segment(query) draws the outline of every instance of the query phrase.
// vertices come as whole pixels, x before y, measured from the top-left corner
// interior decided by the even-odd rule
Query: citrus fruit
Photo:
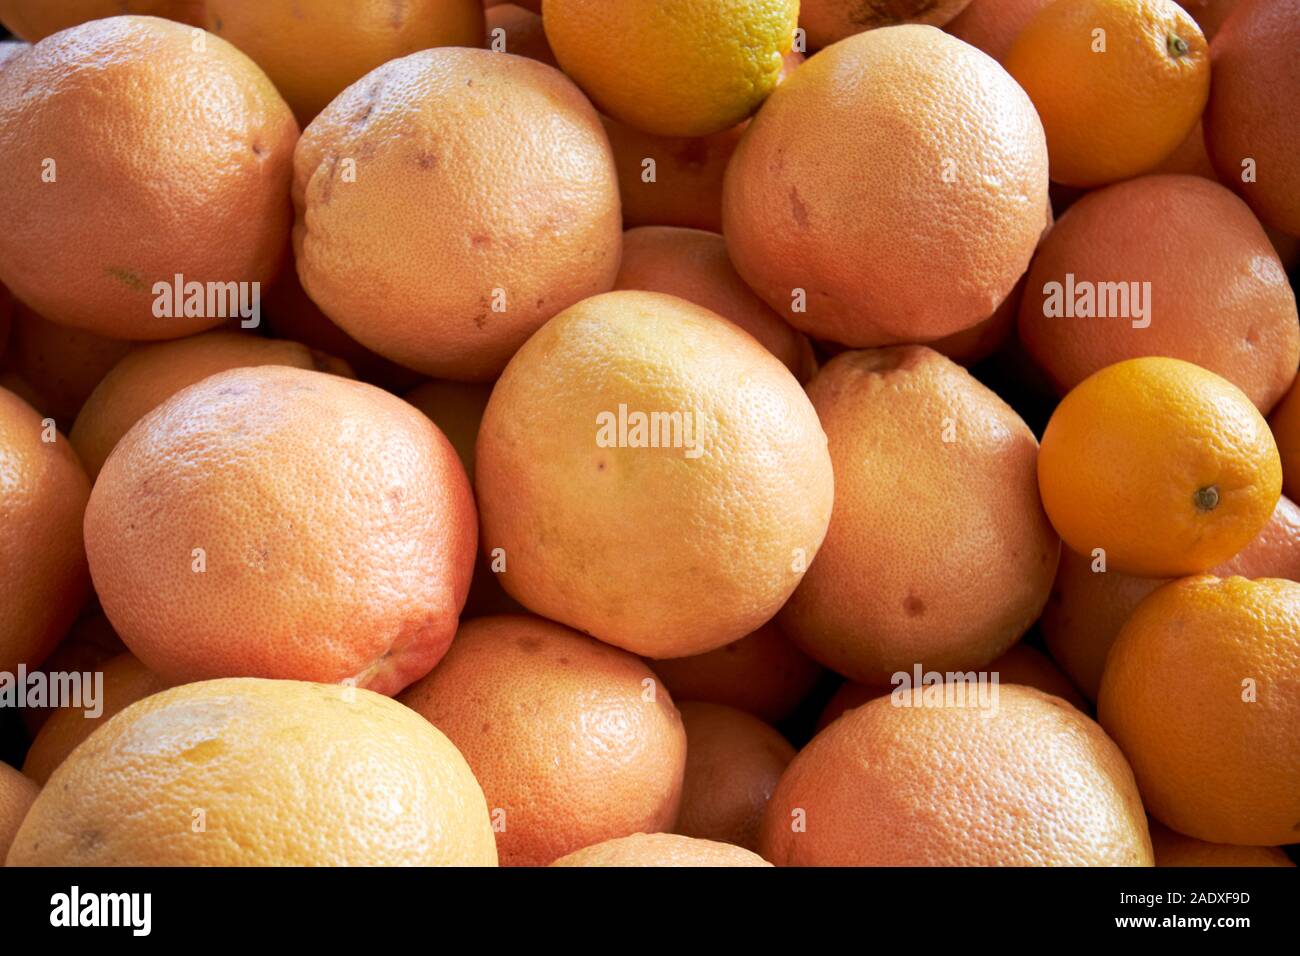
[[[756,717],[734,708],[703,702],[683,702],[678,705],[686,732],[687,752],[680,811],[674,831],[682,835],[727,843],[755,851],[759,826],[766,805],[783,771],[795,755],[795,750],[779,732]]]
[[[792,328],[751,290],[736,273],[727,254],[726,243],[721,235],[700,230],[670,227],[642,227],[628,230],[624,235],[621,266],[613,288],[617,290],[638,290],[670,294],[697,304],[729,320],[753,336],[779,359],[801,381],[807,381],[817,367],[808,338]]]
[[[930,26],[902,26],[870,31],[833,45],[807,61],[776,89],[747,129],[725,174],[722,229],[736,270],[773,309],[807,334],[856,347],[935,339],[966,329],[991,316],[1022,275],[1048,219],[1047,154],[1041,125],[1027,96],[1003,69],[984,54]]]
[[[1300,784],[1300,583],[1280,579],[1196,576],[1166,584],[1146,598],[1130,616],[1109,651],[1098,698],[1098,718],[1131,762],[1148,813],[1179,832],[1208,842],[1269,846],[1298,841],[1296,799]]]
[[[1096,558],[1095,548],[1104,551],[1107,569],[1147,577],[1165,577],[1202,572],[1233,556],[1250,542],[1270,519],[1281,492],[1281,468],[1277,450],[1265,420],[1240,389],[1213,373],[1177,358],[1145,357],[1119,362],[1093,374],[1069,392],[1056,408],[1043,435],[1037,470],[1043,505],[1065,544],[1079,554]]]
[[[982,667],[1008,649],[1034,621],[1048,596],[1060,547],[1039,502],[1035,478],[1037,443],[1031,431],[1009,406],[957,364],[921,345],[842,353],[826,365],[807,388],[828,437],[835,478],[835,506],[823,546],[779,618],[784,631],[812,657],[841,674],[863,683],[885,685],[897,670],[911,671],[914,664],[941,671]]]
[[[86,513],[85,536],[92,574],[104,611],[132,652],[150,669],[174,684],[217,676],[252,676],[333,681],[354,678],[358,685],[392,694],[427,672],[446,652],[468,589],[477,534],[469,484],[450,444],[429,420],[399,398],[367,385],[322,373],[276,365],[220,372],[178,392],[140,419],[119,442],[98,476]]]
[[[613,839],[575,851],[554,862],[551,866],[572,867],[749,867],[772,866],[750,850],[723,843],[675,834],[652,833],[634,835]]]
[[[384,63],[430,47],[481,45],[484,33],[484,14],[480,0],[407,0],[401,3],[303,4],[298,0],[260,0],[252,4],[239,0],[205,0],[205,26],[250,56],[266,72],[304,126],[346,87]]]
[[[1237,5],[1240,0],[1180,0],[1180,4],[1197,22],[1208,40],[1212,41],[1228,16]]]
[[[799,0],[799,22],[806,32],[809,47],[818,49],[863,31],[909,23],[942,26],[959,14],[972,0],[865,0]]]
[[[464,755],[484,791],[493,819],[501,865],[539,867],[592,843],[640,832],[670,829],[677,816],[687,747],[682,721],[670,697],[638,658],[554,623],[530,615],[478,618],[463,625],[443,662],[399,699],[445,733]]]
[[[0,0],[0,22],[14,34],[33,43],[57,32],[82,23],[123,14],[147,15],[166,18],[189,24],[201,24],[203,0]]]
[[[609,146],[596,114],[581,92],[558,71],[524,58],[463,48],[438,48],[388,62],[349,87],[306,128],[295,154],[294,200],[297,210],[294,240],[299,276],[308,294],[330,318],[361,343],[389,359],[431,376],[484,381],[494,377],[528,336],[554,314],[585,297],[609,290],[617,271],[621,236],[616,175]]]
[[[1024,279],[1022,278],[988,318],[968,328],[928,343],[928,347],[958,363],[969,367],[985,359],[1000,349],[1007,341],[1014,327],[1024,291]]]
[[[1294,497],[1300,497],[1300,385],[1293,383],[1270,416],[1269,424],[1281,457],[1284,485],[1288,494]]]
[[[835,720],[795,757],[768,805],[760,835],[760,853],[779,866],[1152,865],[1151,847],[1138,790],[1124,756],[1097,724],[1060,699],[1024,686],[999,686],[995,709],[970,702],[940,706],[895,706],[889,697],[875,699]]]
[[[1223,24],[1212,46],[1214,81],[1204,118],[1207,148],[1222,181],[1238,191],[1266,224],[1294,236],[1300,236],[1300,137],[1295,118],[1300,109],[1300,64],[1295,55],[1300,43],[1300,0],[1240,0]]]
[[[554,317],[521,348],[494,387],[477,441],[476,479],[485,552],[505,555],[501,585],[528,609],[638,654],[659,658],[703,653],[745,636],[776,614],[817,552],[830,518],[833,476],[825,438],[811,403],[791,373],[753,338],[710,311],[672,296],[622,290],[589,299]]]
[[[1132,180],[1089,193],[1070,207],[1046,236],[1032,264],[1020,310],[1019,332],[1026,351],[1063,393],[1103,367],[1125,359],[1155,354],[1184,359],[1225,377],[1243,391],[1266,414],[1290,385],[1300,361],[1300,341],[1295,296],[1268,238],[1248,208],[1225,188],[1200,177],[1159,175]]]
[[[1149,823],[1156,867],[1295,867],[1284,851],[1277,847],[1245,846],[1210,843],[1186,836],[1170,829],[1152,819]]]
[[[1189,134],[1177,148],[1151,171],[1157,174],[1194,175],[1217,183],[1217,177],[1205,146],[1203,124],[1198,121]]]
[[[981,50],[1001,63],[1018,34],[1040,10],[1053,0],[971,0],[960,13],[945,25],[945,31]]]
[[[20,663],[34,670],[57,644],[79,612],[88,592],[89,581],[81,531],[82,521],[90,488],[86,475],[68,441],[22,399],[0,387],[0,543],[0,643],[0,672],[14,672]]]
[[[768,622],[745,637],[710,651],[685,657],[647,661],[676,701],[706,701],[729,706],[753,714],[770,723],[777,723],[788,718],[813,689],[823,670],[783,635],[775,623]]]
[[[39,792],[40,788],[36,783],[15,769],[0,762],[0,860],[6,854],[22,822]]]
[[[10,850],[7,865],[103,866],[290,865],[416,865],[493,866],[498,859],[484,797],[462,755],[435,727],[395,701],[361,688],[248,678],[195,682],[146,697],[117,714],[67,757],[33,805]]]
[[[544,0],[542,14],[547,38],[561,68],[579,84],[602,112],[649,133],[671,136],[701,136],[725,130],[749,116],[776,86],[783,67],[782,55],[791,50],[799,7],[799,0],[691,0],[667,6],[659,0],[622,0],[614,5],[601,0]]]
[[[1002,62],[1032,99],[1046,131],[1052,180],[1072,186],[1095,187],[1150,171],[1178,147],[1199,120],[1210,91],[1210,55],[1207,41],[1196,23],[1174,0],[1057,0],[1039,10],[1017,36]]]
[[[547,41],[541,15],[517,4],[502,3],[486,8],[486,34],[488,47],[496,52],[504,52],[537,60],[558,69],[558,65]]]
[[[56,709],[44,723],[32,742],[24,761],[22,772],[43,786],[53,772],[75,748],[108,719],[135,702],[167,688],[169,684],[146,668],[131,653],[123,653],[113,658],[97,669],[102,673],[102,695],[97,702],[103,710],[96,716],[91,716],[86,706],[66,706]]]
[[[44,660],[39,670],[48,675],[56,673],[93,673],[102,669],[100,665],[125,651],[125,646],[104,616],[99,613],[92,597],[91,605],[71,627],[54,649]],[[29,739],[34,739],[54,708],[47,706],[32,706],[30,702],[18,712]]]
[[[0,278],[19,299],[51,321],[126,340],[173,338],[214,326],[236,311],[230,284],[268,283],[275,275],[290,229],[289,186],[297,129],[292,114],[266,76],[242,52],[220,39],[159,18],[127,16],[93,21],[44,39],[0,72],[0,164],[16,173],[0,180],[0,204],[10,211],[0,239]],[[192,282],[208,291],[200,309],[184,290]],[[167,301],[178,277],[185,301]]]

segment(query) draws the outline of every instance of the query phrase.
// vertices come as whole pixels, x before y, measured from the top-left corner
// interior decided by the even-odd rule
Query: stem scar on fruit
[[[1199,488],[1194,495],[1194,501],[1197,508],[1202,511],[1211,511],[1217,507],[1220,499],[1219,492],[1216,486],[1212,485]]]

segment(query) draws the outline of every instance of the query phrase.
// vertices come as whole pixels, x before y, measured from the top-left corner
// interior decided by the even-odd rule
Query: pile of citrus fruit
[[[0,267],[0,848],[7,865],[388,864],[618,866],[917,865],[1289,865],[1300,841],[1300,334],[1293,280],[1300,254],[1300,0],[617,0],[415,0],[399,4],[232,0],[0,0]]]

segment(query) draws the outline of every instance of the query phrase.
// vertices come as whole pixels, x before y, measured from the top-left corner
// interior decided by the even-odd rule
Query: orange
[[[6,855],[22,822],[41,789],[36,783],[6,764],[0,762],[0,861]]]
[[[779,866],[877,866],[1100,865],[1151,866],[1152,855],[1142,803],[1124,755],[1093,721],[1062,700],[1025,686],[999,686],[995,709],[967,699],[964,704],[897,706],[887,697],[875,699],[835,720],[795,757],[769,803],[760,832],[760,853]]]
[[[768,622],[740,640],[701,654],[678,658],[647,661],[677,701],[703,701],[726,705],[753,714],[770,723],[777,723],[788,718],[813,689],[823,670],[785,637],[774,623]]]
[[[384,63],[430,47],[481,45],[484,33],[484,15],[480,0],[409,0],[396,4],[376,0],[360,3],[318,3],[305,5],[298,0],[260,0],[251,4],[241,0],[206,0],[205,26],[249,55],[267,73],[304,126],[350,84]]]
[[[227,283],[269,283],[276,272],[290,229],[289,186],[297,125],[276,89],[251,60],[219,38],[158,18],[127,16],[89,22],[43,40],[0,72],[0,166],[27,172],[0,180],[0,206],[12,211],[0,238],[0,278],[17,297],[49,320],[119,339],[171,339],[216,325],[234,309],[217,301],[215,290],[228,297]],[[202,283],[210,294],[197,315],[187,315],[184,302],[169,303],[160,290],[174,287],[177,274],[187,283]]]
[[[1250,542],[1271,518],[1281,492],[1281,464],[1266,422],[1240,389],[1213,373],[1177,358],[1145,357],[1112,364],[1079,383],[1057,406],[1044,432],[1038,463],[1038,477],[1044,508],[1065,544],[1079,554],[1096,558],[1094,548],[1104,551],[1107,569],[1147,577],[1165,577],[1202,572],[1233,556]]]
[[[1072,186],[1097,186],[1150,171],[1177,148],[1199,120],[1210,90],[1210,55],[1207,41],[1196,23],[1174,0],[1058,0],[1043,7],[1019,33],[1002,62],[1030,96],[1046,130],[1052,180]]]
[[[48,656],[79,612],[87,594],[89,582],[81,526],[90,488],[84,471],[65,436],[56,432],[31,406],[7,390],[0,388],[0,488],[0,609],[0,672],[14,672],[20,663],[34,670]]]
[[[558,69],[558,65],[547,41],[541,16],[523,6],[510,3],[502,3],[486,9],[486,39],[488,48],[496,52],[504,52],[537,60]]]
[[[948,357],[958,363],[969,367],[981,361],[1001,349],[1011,335],[1024,291],[1024,279],[1022,278],[990,317],[968,328],[928,343],[928,347]]]
[[[3,367],[21,376],[41,395],[42,403],[39,410],[55,419],[61,429],[70,430],[83,404],[97,385],[115,364],[131,350],[131,343],[101,336],[92,332],[50,322],[20,304],[14,310],[12,327]]]
[[[896,671],[911,671],[914,664],[940,671],[980,668],[1007,650],[1034,622],[1047,598],[1055,572],[1059,543],[1039,503],[1035,475],[1038,445],[1028,426],[996,395],[951,361],[922,345],[843,353],[824,366],[807,390],[829,440],[836,485],[835,506],[824,545],[779,619],[785,632],[816,660],[855,681],[885,685]]]
[[[1217,183],[1217,175],[1210,160],[1205,144],[1203,124],[1199,120],[1181,144],[1159,164],[1153,169],[1153,173],[1199,176]]]
[[[44,660],[40,670],[47,674],[59,672],[93,672],[101,669],[100,665],[125,651],[125,645],[96,607],[85,611],[83,616],[75,622],[55,648]],[[29,705],[21,710],[19,715],[29,738],[33,739],[53,710],[48,707],[34,707]],[[93,596],[90,604],[94,604]]]
[[[1197,22],[1208,40],[1213,40],[1226,19],[1236,6],[1239,0],[1180,0],[1180,4]]]
[[[614,839],[590,846],[569,854],[550,865],[565,867],[758,867],[771,865],[756,854],[746,849],[723,843],[674,834],[655,833],[633,835]]]
[[[496,865],[496,851],[484,797],[463,757],[442,733],[399,703],[364,689],[298,682],[237,678],[188,684],[146,697],[110,719],[63,762],[33,805],[10,850],[7,865],[99,866]]]
[[[140,418],[179,391],[216,373],[236,368],[275,365],[332,372],[350,377],[350,369],[342,362],[293,342],[270,340],[230,331],[219,330],[168,342],[140,346],[114,366],[91,393],[76,420],[70,438],[93,482],[113,448]]]
[[[562,69],[578,83],[602,112],[645,132],[669,136],[703,136],[725,130],[749,116],[776,86],[783,67],[782,56],[792,49],[799,8],[799,0],[688,0],[667,6],[660,0],[545,0],[542,12],[547,39]]]
[[[628,230],[624,235],[622,261],[614,288],[618,290],[640,290],[673,295],[704,307],[734,323],[754,337],[786,365],[799,380],[806,382],[816,370],[816,362],[806,336],[794,330],[747,286],[731,265],[724,238],[716,233],[673,227],[644,227]]]
[[[1222,181],[1238,191],[1266,224],[1294,236],[1300,236],[1300,136],[1295,119],[1300,112],[1300,66],[1295,53],[1300,44],[1300,0],[1239,0],[1216,37],[1212,49],[1214,82],[1205,115],[1206,146]]]
[[[1035,15],[1053,0],[971,0],[961,12],[945,25],[945,31],[976,47],[1000,62],[1004,60],[1017,36]]]
[[[679,707],[687,738],[687,755],[681,803],[675,833],[735,845],[755,851],[759,826],[765,806],[796,750],[774,728],[748,713],[722,705],[700,702],[682,702]]]
[[[1294,497],[1300,497],[1300,387],[1293,382],[1268,420],[1281,457],[1283,472],[1284,486],[1288,494]]]
[[[664,294],[622,291],[587,299],[551,320],[521,348],[493,389],[477,442],[476,479],[485,552],[502,549],[507,568],[499,577],[506,591],[531,610],[637,654],[658,658],[703,653],[746,636],[777,613],[818,551],[830,517],[834,483],[824,434],[803,388],[778,359],[735,325],[696,305]]]
[[[1295,867],[1293,863],[1284,851],[1276,847],[1242,846],[1210,843],[1180,834],[1165,827],[1155,820],[1150,820],[1150,831],[1156,867]]]
[[[330,318],[361,343],[392,360],[431,376],[468,380],[491,380],[528,336],[553,315],[577,301],[610,288],[617,271],[621,236],[616,176],[611,151],[596,114],[581,92],[558,71],[527,59],[480,50],[441,47],[389,62],[347,88],[305,131],[295,155],[294,199],[298,215],[294,236],[298,273],[308,294]]]
[[[1290,385],[1300,361],[1300,339],[1295,296],[1270,241],[1248,208],[1223,187],[1200,177],[1158,175],[1129,181],[1089,193],[1070,207],[1044,239],[1030,269],[1019,318],[1019,334],[1027,352],[1063,394],[1103,367],[1125,359],[1157,354],[1193,362],[1230,380],[1266,414]]]
[[[133,653],[149,668],[173,684],[222,676],[255,676],[332,681],[352,680],[391,695],[427,672],[446,653],[468,590],[476,539],[473,501],[467,478],[450,444],[430,421],[402,400],[371,386],[318,372],[275,365],[224,371],[178,392],[140,419],[118,443],[97,479],[86,513],[85,536],[91,571],[105,613]]]
[[[463,625],[444,661],[399,699],[440,729],[461,750],[484,790],[493,821],[502,866],[541,866],[590,844],[639,832],[670,829],[678,813],[687,746],[682,720],[669,694],[656,682],[651,671],[634,656],[542,618],[518,615],[478,618]]]
[[[938,339],[988,319],[1022,276],[1048,219],[1047,152],[1040,123],[1027,96],[996,62],[932,26],[902,26],[869,31],[831,46],[799,67],[769,98],[744,135],[726,172],[723,197],[723,230],[736,270],[772,308],[803,332],[854,347]]]
[[[1196,576],[1165,585],[1146,598],[1131,615],[1109,651],[1098,700],[1098,718],[1131,762],[1148,813],[1187,836],[1216,843],[1270,846],[1297,841],[1296,798],[1300,790],[1300,584],[1282,579]]]
[[[54,711],[44,723],[29,748],[23,766],[23,773],[44,786],[53,772],[82,741],[114,715],[137,701],[167,688],[169,684],[150,671],[129,653],[122,653],[96,669],[102,672],[102,695],[99,701],[103,711],[97,716],[88,716],[86,707],[65,706]]]
[[[1111,570],[1093,571],[1094,561],[1064,549],[1053,591],[1039,623],[1052,656],[1091,701],[1097,697],[1107,653],[1121,627],[1143,598],[1164,583],[1166,579],[1134,577]],[[1283,495],[1264,529],[1241,552],[1209,571],[1217,576],[1274,577],[1300,581],[1300,508]]]
[[[57,32],[85,22],[127,13],[163,17],[189,24],[201,24],[203,0],[0,0],[0,22],[16,35],[31,42],[35,42]]]
[[[799,10],[799,24],[806,32],[808,45],[815,50],[863,31],[909,23],[941,26],[949,22],[969,4],[971,0],[842,0],[801,0]]]

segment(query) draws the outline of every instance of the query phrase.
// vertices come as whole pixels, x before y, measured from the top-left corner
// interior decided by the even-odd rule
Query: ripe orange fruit
[[[725,706],[701,702],[685,702],[678,704],[686,733],[687,753],[680,811],[674,831],[682,835],[727,843],[753,850],[757,848],[758,829],[765,807],[785,769],[795,755],[795,750],[777,730],[748,713]]]
[[[75,422],[70,438],[93,482],[116,444],[140,418],[179,391],[216,373],[236,368],[273,365],[332,372],[351,377],[347,364],[293,342],[270,340],[226,330],[218,330],[178,340],[141,346],[114,366],[91,393]]]
[[[1294,118],[1300,113],[1300,65],[1295,54],[1300,44],[1300,0],[1240,0],[1223,24],[1212,47],[1214,81],[1205,114],[1206,146],[1223,182],[1239,192],[1266,224],[1294,236],[1300,236],[1300,133]]]
[[[622,291],[587,299],[551,320],[520,349],[495,386],[478,436],[476,478],[485,552],[502,548],[508,565],[500,580],[506,591],[531,610],[635,653],[658,658],[702,653],[745,636],[775,615],[820,547],[830,516],[833,480],[825,436],[806,395],[790,372],[756,340],[706,309],[664,294]]]
[[[520,5],[509,3],[502,3],[486,8],[486,32],[487,46],[495,52],[503,52],[536,60],[558,69],[558,65],[547,41],[540,14]]]
[[[291,113],[266,76],[247,57],[221,39],[205,34],[199,50],[193,28],[155,18],[126,16],[90,22],[43,40],[0,72],[0,165],[25,173],[0,180],[0,206],[13,211],[0,237],[0,278],[18,298],[50,320],[120,339],[170,339],[219,324],[222,314],[183,315],[184,303],[176,303],[169,318],[156,284],[172,287],[178,274],[188,283],[262,283],[273,279],[288,238],[291,159],[298,130]],[[203,96],[191,92],[193,83],[202,84]],[[142,172],[141,156],[155,157]]]
[[[85,536],[93,579],[105,613],[133,653],[149,668],[174,684],[217,676],[262,676],[328,681],[354,678],[358,685],[393,694],[425,673],[442,657],[454,634],[472,571],[476,534],[472,494],[454,449],[429,420],[400,399],[371,386],[318,372],[275,365],[221,372],[180,391],[142,418],[119,442],[98,476],[86,513]]]
[[[1132,576],[1112,570],[1093,571],[1094,559],[1082,557],[1065,548],[1051,595],[1039,623],[1052,656],[1090,700],[1096,700],[1108,651],[1124,623],[1140,601],[1167,580]],[[1287,578],[1300,581],[1300,508],[1283,495],[1264,529],[1241,552],[1207,572],[1222,577],[1237,575],[1249,578]]]
[[[19,375],[36,389],[43,400],[39,410],[53,418],[64,431],[71,428],[81,407],[100,381],[131,348],[131,342],[105,337],[86,330],[52,323],[20,304],[15,309],[8,347],[5,351],[4,368]]]
[[[304,126],[349,85],[384,63],[430,47],[447,46],[481,46],[484,34],[484,13],[480,0],[413,0],[397,4],[303,4],[296,0],[264,0],[251,4],[238,0],[206,0],[205,27],[248,54],[267,73]]]
[[[1149,821],[1149,825],[1156,867],[1295,867],[1283,849],[1276,847],[1244,846],[1210,843],[1186,836],[1169,829],[1153,819]]]
[[[976,47],[1000,62],[1004,60],[1012,44],[1021,31],[1037,13],[1053,0],[971,0],[961,12],[944,26],[945,31]]]
[[[1152,865],[1151,848],[1139,793],[1123,754],[1092,720],[1060,699],[1024,686],[999,686],[996,710],[968,702],[943,706],[894,706],[889,697],[876,699],[836,719],[795,757],[768,805],[760,835],[760,852],[779,866],[1018,865]]]
[[[38,785],[20,772],[4,763],[0,763],[0,861],[6,855],[21,824],[41,789]]]
[[[998,351],[1008,339],[1014,327],[1025,285],[1022,278],[990,317],[968,328],[928,343],[928,347],[967,367],[974,365]]]
[[[1205,146],[1203,124],[1198,121],[1189,134],[1176,149],[1151,171],[1156,174],[1195,175],[1217,183],[1217,177]]]
[[[87,477],[65,436],[54,431],[31,406],[7,390],[0,388],[0,474],[3,478],[0,500],[0,608],[0,672],[14,672],[20,663],[34,670],[57,644],[79,612],[90,587],[81,530],[89,489]]]
[[[753,714],[770,723],[777,723],[788,718],[813,689],[823,669],[790,642],[773,622],[767,622],[745,638],[704,653],[680,658],[647,661],[676,701],[705,701],[729,706]]]
[[[941,26],[949,22],[969,4],[972,0],[874,0],[865,3],[860,0],[801,0],[799,8],[799,22],[806,32],[809,46],[818,49],[863,31],[909,23]]]
[[[1284,485],[1288,494],[1294,497],[1300,497],[1300,385],[1293,383],[1269,418],[1269,424],[1281,457]]]
[[[1270,846],[1296,841],[1296,796],[1300,788],[1300,583],[1278,579],[1198,576],[1169,583],[1146,598],[1130,616],[1109,652],[1098,699],[1098,718],[1130,760],[1148,813],[1179,832],[1210,842]]]
[[[1300,339],[1295,296],[1269,240],[1249,209],[1226,189],[1201,177],[1160,175],[1140,178],[1090,193],[1071,206],[1044,239],[1030,269],[1019,318],[1019,334],[1027,352],[1063,394],[1097,370],[1121,360],[1159,354],[1192,362],[1229,379],[1266,414],[1291,383],[1300,359]]]
[[[202,22],[202,0],[53,0],[0,0],[0,22],[14,34],[33,43],[57,32],[88,21],[124,14],[149,15],[196,25]]]
[[[88,716],[86,707],[67,706],[56,709],[44,723],[32,742],[23,764],[23,773],[43,786],[52,773],[81,742],[113,716],[135,702],[167,688],[169,684],[148,669],[129,653],[122,653],[98,668],[102,673],[102,713],[98,716]]]
[[[756,854],[743,848],[713,841],[665,833],[642,833],[610,840],[575,851],[554,862],[551,866],[576,867],[757,867],[772,865]]]
[[[887,684],[892,674],[917,664],[940,671],[981,667],[1008,649],[1035,620],[1048,596],[1060,546],[1039,504],[1034,469],[1038,446],[1031,431],[1010,407],[958,365],[921,345],[840,354],[820,371],[807,390],[828,437],[835,474],[835,507],[823,546],[778,620],[788,635],[815,659],[849,678],[868,684]]]
[[[1037,470],[1043,505],[1065,544],[1079,554],[1095,557],[1094,549],[1104,549],[1108,569],[1149,578],[1200,573],[1233,556],[1250,542],[1270,519],[1281,492],[1281,467],[1277,449],[1264,419],[1240,389],[1213,373],[1191,363],[1172,358],[1146,357],[1115,363],[1088,377],[1068,394],[1056,408],[1043,435]]]
[[[40,670],[47,674],[62,672],[93,672],[103,669],[99,666],[127,649],[104,616],[96,609],[87,611],[75,622],[55,648],[44,660]],[[21,710],[19,715],[29,739],[33,739],[53,711],[50,707],[34,707],[29,705]]]
[[[67,757],[33,805],[10,850],[7,865],[105,866],[292,865],[418,865],[495,866],[495,844],[483,794],[461,754],[435,727],[395,701],[364,689],[298,682],[237,678],[187,684],[149,696],[117,714]]]
[[[1211,89],[1209,44],[1193,19],[1174,0],[1058,0],[1043,7],[1019,33],[1002,62],[1029,94],[1046,130],[1052,180],[1072,186],[1095,187],[1150,171],[1178,147],[1199,120]]]
[[[575,850],[611,838],[672,828],[681,798],[687,740],[678,710],[648,668],[634,656],[532,615],[478,618],[463,625],[443,662],[401,696],[401,701],[445,733],[464,755],[487,796],[502,866],[544,866]]]
[[[492,379],[529,335],[554,314],[585,297],[609,290],[617,271],[621,236],[616,176],[608,143],[594,109],[560,72],[530,60],[478,50],[441,47],[391,61],[349,87],[305,131],[295,155],[294,199],[298,216],[294,236],[298,273],[308,294],[332,320],[363,344],[394,361],[436,377],[473,380]],[[355,169],[343,160],[357,157]]]
[[[936,339],[968,328],[990,317],[1025,271],[1048,216],[1047,154],[1041,125],[1027,96],[998,65],[979,52],[932,27],[904,26],[870,31],[830,47],[800,66],[769,98],[744,135],[726,172],[723,197],[724,234],[737,271],[771,307],[803,332],[854,347]]]
[[[791,50],[799,7],[798,0],[688,0],[668,8],[659,0],[623,0],[615,5],[601,0],[546,0],[542,13],[547,38],[562,69],[577,82],[603,112],[646,132],[670,136],[701,136],[725,130],[749,116],[777,84],[783,67],[782,56]]]
[[[670,294],[699,305],[729,320],[753,336],[779,359],[803,383],[816,371],[816,361],[807,337],[792,328],[752,291],[737,274],[729,259],[724,238],[716,233],[672,227],[643,227],[629,230],[624,234],[621,266],[613,288],[617,290],[638,290]]]

